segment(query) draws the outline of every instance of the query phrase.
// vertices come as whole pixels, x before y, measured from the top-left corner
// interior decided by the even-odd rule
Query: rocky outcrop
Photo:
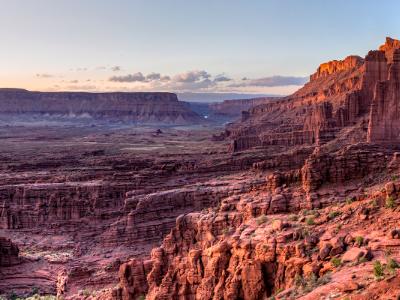
[[[115,122],[165,124],[184,124],[199,123],[202,119],[194,112],[181,102],[179,102],[177,96],[171,93],[94,93],[72,92],[33,92],[24,90],[0,89],[0,115],[3,117],[26,117],[31,116],[44,119],[49,118],[63,119],[82,122],[93,121]]]
[[[306,161],[302,169],[302,184],[304,189],[307,193],[315,191],[320,188],[323,184],[328,185],[335,185],[350,182],[351,180],[363,178],[369,174],[378,173],[385,170],[391,156],[392,150],[381,147],[364,143],[365,144],[350,145],[332,153],[322,153],[317,149]]]
[[[349,56],[342,60],[336,60],[330,61],[326,63],[321,64],[317,70],[314,74],[310,76],[310,81],[315,80],[321,77],[323,77],[336,73],[343,71],[350,70],[359,67],[363,64],[364,61],[362,57],[356,56]]]
[[[384,52],[388,62],[391,63],[393,62],[394,54],[394,53],[396,49],[400,49],[400,41],[389,37],[386,37],[386,39],[385,44],[381,45],[379,48],[379,50]]]

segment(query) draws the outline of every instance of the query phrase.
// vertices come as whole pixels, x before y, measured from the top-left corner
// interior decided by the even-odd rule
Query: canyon
[[[57,126],[0,125],[0,296],[52,295],[61,299],[110,299],[115,300],[160,299],[397,299],[400,294],[400,231],[398,227],[400,187],[400,41],[387,37],[385,44],[363,57],[352,55],[344,59],[321,64],[305,85],[292,95],[278,98],[264,98],[213,105],[216,111],[234,118],[243,110],[239,119],[223,127],[207,125],[192,127],[124,127],[67,125]],[[57,95],[8,90],[0,92],[1,112],[5,114],[45,114],[40,105],[32,106],[34,100],[58,115],[89,114],[94,118],[104,117],[151,121],[155,119],[130,107],[132,99],[162,99],[172,105],[154,112],[156,120],[183,125],[182,119],[195,123],[202,118],[179,104],[173,94],[135,95],[115,94],[109,111],[92,106],[91,97],[104,102],[104,95],[68,95],[73,103],[88,103],[67,108]]]

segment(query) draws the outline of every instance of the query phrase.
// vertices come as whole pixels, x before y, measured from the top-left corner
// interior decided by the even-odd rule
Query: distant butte
[[[202,118],[178,100],[177,95],[170,93],[125,93],[121,92],[107,93],[63,92],[33,92],[21,89],[0,89],[0,117],[14,117],[22,119],[28,119],[33,117],[47,119],[45,118],[65,119],[87,121],[120,122],[146,124],[173,124],[177,125],[190,124],[197,124],[202,122]]]

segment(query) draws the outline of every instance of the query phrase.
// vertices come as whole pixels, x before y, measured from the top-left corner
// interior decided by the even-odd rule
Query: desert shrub
[[[145,295],[141,295],[137,297],[137,300],[145,300],[146,298],[146,296]]]
[[[223,235],[227,235],[229,231],[228,228],[223,228],[222,233]]]
[[[318,279],[317,284],[320,285],[324,285],[330,282],[331,280],[331,274],[328,273],[324,275],[319,278]]]
[[[84,289],[79,291],[79,295],[86,297],[88,297],[92,294],[91,293],[88,289]]]
[[[33,287],[31,293],[32,296],[38,294],[39,294],[39,289],[37,287]]]
[[[266,215],[262,215],[260,216],[256,219],[257,226],[258,225],[260,225],[266,222],[267,222],[267,217]]]
[[[387,256],[387,257],[392,255],[393,254],[391,249],[389,248],[387,249],[385,249],[385,256]]]
[[[342,213],[338,211],[333,211],[329,213],[329,219],[333,219],[337,217]]]
[[[288,220],[293,222],[298,220],[298,216],[293,214],[294,215],[290,215],[288,218]]]
[[[340,259],[336,257],[333,257],[330,262],[331,262],[334,267],[337,268],[340,266],[341,266],[342,263]]]
[[[342,224],[337,224],[334,230],[334,233],[336,234],[340,233],[339,232],[342,228]]]
[[[306,228],[302,228],[301,234],[302,236],[302,238],[304,238],[310,235],[310,231]]]
[[[357,263],[357,264],[361,264],[366,262],[369,260],[364,256],[360,258],[358,258]]]
[[[295,285],[298,287],[304,286],[306,285],[306,281],[304,280],[303,276],[302,276],[298,274],[296,274],[295,279]]]
[[[371,201],[370,204],[373,208],[377,208],[378,207],[378,203],[376,199],[375,199]]]
[[[364,238],[361,236],[357,236],[356,238],[355,236],[355,241],[356,245],[361,246],[362,246],[364,242]]]
[[[304,293],[308,293],[310,292],[319,286],[324,285],[330,282],[331,280],[331,275],[328,273],[323,276],[319,277],[319,278],[313,273],[307,278],[306,279],[302,276],[298,274],[296,275],[295,280],[295,284],[297,288],[301,288],[302,292]]]
[[[347,198],[345,202],[347,203],[345,204],[349,204],[353,203],[353,199],[351,198]]]
[[[386,208],[393,209],[397,206],[396,205],[394,198],[390,196],[389,195],[386,199],[385,206]]]
[[[394,270],[400,267],[400,266],[397,261],[392,258],[389,258],[387,262],[387,267],[390,273],[394,273],[396,271]]]
[[[311,216],[306,219],[306,224],[309,225],[315,225],[315,222],[314,217]]]
[[[12,300],[17,300],[18,298],[18,297],[14,291],[13,290],[9,296],[9,299]]]
[[[375,261],[373,265],[373,271],[374,275],[376,278],[380,278],[383,277],[384,273],[384,268],[380,261]]]

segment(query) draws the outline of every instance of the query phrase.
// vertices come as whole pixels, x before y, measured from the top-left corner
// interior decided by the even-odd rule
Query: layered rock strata
[[[194,112],[181,102],[179,102],[177,96],[171,93],[94,93],[72,92],[33,92],[24,90],[2,89],[0,92],[0,115],[8,118],[12,116],[21,117],[35,116],[43,119],[52,117],[62,119],[69,119],[77,121],[83,121],[100,120],[112,122],[118,121],[132,123],[175,124],[184,124],[199,123],[202,119]]]

